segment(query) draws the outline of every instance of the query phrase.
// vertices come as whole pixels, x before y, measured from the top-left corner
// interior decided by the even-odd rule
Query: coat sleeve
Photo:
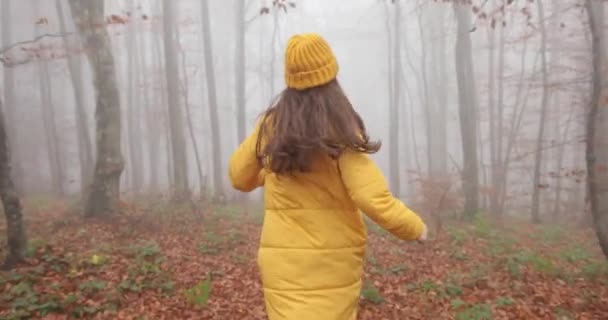
[[[399,200],[390,193],[386,180],[380,169],[368,155],[364,153],[352,151],[346,151],[339,158],[340,170],[344,184],[351,198],[357,207],[379,225],[399,238],[405,240],[415,240],[419,238],[423,231],[425,225],[422,219]]]
[[[265,171],[260,165],[256,156],[256,147],[259,131],[259,123],[255,129],[241,144],[230,158],[229,167],[229,175],[233,188],[245,192],[249,192],[259,187],[264,185],[265,175]]]

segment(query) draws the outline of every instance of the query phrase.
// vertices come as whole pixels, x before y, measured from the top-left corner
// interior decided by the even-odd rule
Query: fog
[[[432,172],[457,176],[462,167],[462,142],[459,118],[458,84],[454,51],[458,31],[452,4],[440,2],[411,1],[400,5],[398,18],[396,3],[381,1],[332,1],[308,0],[282,4],[250,0],[245,4],[244,71],[237,71],[236,36],[239,26],[235,1],[209,1],[210,48],[212,53],[219,139],[212,138],[207,74],[200,2],[183,0],[174,2],[177,39],[173,54],[177,60],[178,105],[171,105],[171,111],[180,108],[182,126],[178,131],[185,143],[188,189],[195,191],[202,189],[192,139],[198,147],[204,189],[217,194],[230,193],[226,172],[227,159],[240,141],[237,137],[237,76],[244,77],[245,122],[248,131],[283,88],[283,57],[286,40],[295,33],[316,32],[326,37],[341,64],[338,79],[368,126],[371,136],[385,143],[376,159],[387,175],[399,176],[399,197],[414,197],[417,189],[416,179]],[[502,2],[486,1],[466,23],[472,43],[473,81],[469,81],[479,112],[466,114],[477,127],[479,176],[483,204],[496,188],[491,173],[506,166],[507,212],[525,216],[534,189],[533,174],[543,89],[548,90],[548,108],[541,145],[544,151],[539,180],[542,190],[543,212],[583,206],[584,184],[563,174],[584,168],[584,121],[589,92],[590,38],[585,13],[572,1],[544,1],[548,84],[543,84],[540,50],[541,36],[536,5],[518,0],[501,10]],[[6,1],[3,5],[3,88],[14,157],[17,161],[15,177],[25,194],[57,193],[76,194],[82,190],[81,166],[93,165],[79,158],[82,130],[86,131],[94,153],[95,99],[92,75],[67,4],[62,4],[67,25],[62,33],[56,1]],[[168,145],[167,88],[163,48],[163,7],[160,1],[105,1],[105,8],[116,71],[116,83],[120,96],[122,137],[121,148],[126,164],[121,177],[121,192],[127,196],[147,190],[168,191],[171,185],[171,158]],[[74,90],[81,91],[85,124],[79,124]],[[388,151],[395,140],[400,158],[391,172]],[[76,65],[78,86],[70,76],[67,57]],[[224,181],[221,191],[212,182],[215,174]],[[395,120],[396,138],[389,134],[391,118]],[[220,150],[219,164],[214,171],[214,150]],[[395,94],[392,88],[396,78],[400,81]],[[186,126],[189,121],[192,125],[192,134]],[[397,106],[390,103],[398,95]]]

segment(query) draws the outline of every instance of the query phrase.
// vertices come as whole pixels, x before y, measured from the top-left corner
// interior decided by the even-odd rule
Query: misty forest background
[[[224,318],[263,318],[261,291],[255,274],[255,248],[261,214],[262,190],[246,196],[231,190],[227,172],[228,158],[283,89],[283,50],[291,34],[317,31],[329,41],[341,65],[338,79],[374,138],[383,141],[382,151],[373,156],[386,175],[394,194],[429,220],[435,238],[426,248],[414,247],[399,253],[406,262],[415,254],[425,261],[395,271],[396,242],[370,223],[372,252],[382,258],[373,259],[366,274],[372,280],[363,293],[362,317],[411,315],[484,319],[518,316],[541,319],[550,315],[602,317],[608,313],[606,287],[608,273],[600,248],[608,255],[608,129],[605,2],[598,0],[447,0],[439,1],[337,0],[268,0],[196,1],[190,0],[22,1],[0,0],[1,121],[0,140],[0,191],[5,208],[7,241],[5,268],[14,270],[2,280],[4,291],[0,314],[39,316],[53,313],[97,317],[143,312],[125,301],[139,301],[159,316],[179,312]],[[426,265],[460,264],[468,272],[481,260],[493,262],[482,278],[498,271],[543,291],[517,297],[495,285],[466,287],[463,280],[449,280],[460,288],[457,294],[438,278],[453,276],[453,272],[424,269]],[[100,276],[101,270],[143,262],[156,266],[156,271],[125,284],[125,276]],[[221,295],[234,286],[242,290],[243,285],[208,270],[224,268],[228,260],[236,264],[229,267],[252,283],[240,301]],[[44,258],[51,255],[72,269],[75,252],[89,264],[75,269],[85,273],[67,279]],[[418,282],[421,294],[405,299],[379,281],[403,288],[403,282]],[[56,304],[35,285],[46,276],[58,279]],[[507,237],[508,249],[488,252],[485,246]],[[523,248],[537,252],[555,251],[557,256],[516,256]],[[121,288],[116,301],[104,296],[115,281]],[[184,289],[187,295],[157,295],[170,282],[172,291]],[[23,282],[34,266],[44,266],[42,274]],[[524,266],[526,276],[514,275],[511,262]],[[428,276],[433,286],[400,271]],[[195,256],[196,261],[177,263],[181,255]],[[577,300],[586,290],[594,292],[582,304]],[[179,277],[156,283],[159,274]],[[533,267],[550,268],[551,278]],[[556,301],[549,291],[565,290]],[[384,264],[388,274],[371,272]],[[164,254],[169,262],[148,260]],[[563,279],[569,273],[577,286]],[[131,246],[127,254],[117,248]],[[75,300],[65,301],[70,291]],[[172,256],[167,250],[182,250]]]

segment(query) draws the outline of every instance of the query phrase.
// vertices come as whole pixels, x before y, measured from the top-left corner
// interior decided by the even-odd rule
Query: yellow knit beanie
[[[320,35],[311,33],[292,36],[289,40],[285,56],[285,79],[287,87],[295,89],[302,90],[326,84],[336,78],[339,68],[337,61],[329,45]]]

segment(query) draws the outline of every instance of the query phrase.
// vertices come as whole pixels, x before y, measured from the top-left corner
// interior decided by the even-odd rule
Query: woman
[[[234,188],[247,192],[261,186],[265,187],[265,215],[258,256],[258,262],[262,278],[267,312],[271,320],[352,320],[356,318],[362,276],[367,234],[360,210],[397,237],[406,240],[426,240],[426,227],[422,219],[389,193],[385,177],[368,155],[379,150],[381,144],[370,141],[363,122],[352,106],[336,80],[338,66],[335,56],[326,41],[318,34],[300,34],[292,37],[289,41],[285,57],[285,79],[287,87],[273,106],[267,110],[253,132],[239,147],[231,158],[229,174]]]

